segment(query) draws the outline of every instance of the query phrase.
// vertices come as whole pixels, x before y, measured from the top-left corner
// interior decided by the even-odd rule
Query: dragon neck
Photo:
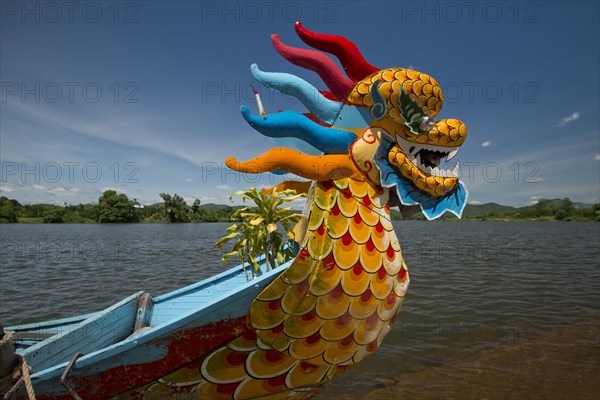
[[[318,182],[316,188],[308,220],[307,231],[301,252],[322,265],[317,272],[312,286],[323,284],[323,292],[327,292],[333,285],[337,285],[335,290],[341,290],[348,296],[362,296],[366,301],[372,297],[377,301],[384,301],[390,297],[402,297],[408,285],[408,274],[403,260],[399,243],[392,226],[390,215],[389,190],[382,188],[374,188],[369,182],[347,178],[338,180]]]
[[[379,250],[387,251],[391,244],[393,249],[399,252],[400,248],[391,223],[389,200],[389,190],[384,188],[375,189],[365,181],[360,181],[349,178],[317,182],[308,220],[308,234],[305,240],[305,244],[313,259],[321,259],[333,250],[333,244],[346,246],[350,240],[358,247],[373,247],[377,241]],[[385,236],[383,232],[390,232]]]

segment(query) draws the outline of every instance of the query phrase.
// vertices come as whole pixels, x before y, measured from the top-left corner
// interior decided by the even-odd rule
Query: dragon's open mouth
[[[450,177],[454,178],[458,177],[460,169],[458,161],[451,170],[447,164],[457,153],[461,147],[448,147],[420,144],[408,141],[396,134],[396,140],[399,146],[411,163],[424,173],[431,176],[446,177]],[[444,162],[444,166],[440,165]]]

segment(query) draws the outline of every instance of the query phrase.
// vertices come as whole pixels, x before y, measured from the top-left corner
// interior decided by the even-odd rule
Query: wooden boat
[[[6,327],[6,331],[14,332],[13,340],[18,352],[32,369],[31,379],[37,398],[71,399],[67,386],[84,399],[101,399],[113,397],[131,388],[153,382],[190,363],[200,355],[232,339],[244,330],[250,303],[260,292],[290,265],[292,261],[266,272],[264,258],[259,261],[262,269],[256,273],[256,279],[248,281],[241,265],[202,281],[171,292],[156,296],[140,291],[101,311],[79,316],[36,323]],[[24,385],[16,394],[16,398],[26,398]],[[61,380],[61,376],[68,370],[68,374]]]

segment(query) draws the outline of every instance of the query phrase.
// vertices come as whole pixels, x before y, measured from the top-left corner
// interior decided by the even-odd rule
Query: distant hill
[[[208,203],[206,204],[201,204],[199,208],[204,210],[211,211],[220,210],[229,207],[235,210],[236,209],[243,207],[244,206],[235,206],[224,204]],[[155,208],[160,206],[164,203],[154,203],[156,204],[146,205],[143,207],[147,208]]]
[[[567,199],[543,199],[538,203],[531,205],[520,207],[507,206],[492,202],[483,204],[467,204],[463,212],[462,219],[492,219],[496,218],[505,219],[532,219],[557,220],[599,220],[598,212],[594,210],[594,205],[580,202],[574,203]],[[393,220],[403,220],[401,213],[396,210],[392,209],[391,216]],[[447,213],[441,219],[458,219],[453,214]],[[418,213],[409,218],[419,220],[424,219],[421,213]]]
[[[563,203],[565,199],[549,199],[543,200],[546,207],[554,208],[555,207],[560,208]],[[578,202],[573,202],[572,204],[575,209],[593,208],[593,204]],[[524,210],[529,210],[537,208],[537,204],[522,207],[518,208]]]
[[[223,204],[209,203],[205,204],[201,204],[199,208],[202,209],[209,211],[213,211],[227,208],[228,207],[234,209],[234,210],[245,207],[240,205],[236,206]]]
[[[544,200],[546,206],[549,207],[559,207],[563,201],[559,199],[547,199],[549,200]],[[536,203],[531,205],[520,207],[520,209],[525,210],[531,210],[536,208],[540,206],[538,205],[540,204]]]
[[[492,213],[499,214],[509,213],[517,210],[517,208],[498,204],[491,202],[493,203],[477,204],[467,204],[463,212],[463,217],[467,218],[470,217],[481,217],[489,215]],[[391,209],[391,218],[394,220],[400,220],[405,219],[397,209]],[[420,213],[416,213],[410,219],[424,219]],[[450,214],[446,214],[445,218],[455,219],[455,217]]]
[[[514,207],[502,205],[497,203],[491,202],[492,203],[476,204],[467,204],[464,209],[463,216],[468,217],[478,217],[488,215],[492,213],[500,214],[509,213],[518,209]]]

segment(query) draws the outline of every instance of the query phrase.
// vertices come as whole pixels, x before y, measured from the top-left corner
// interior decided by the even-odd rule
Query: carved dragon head
[[[447,210],[460,216],[466,202],[467,190],[458,178],[459,172],[458,161],[452,169],[447,163],[456,155],[467,135],[465,125],[457,119],[435,120],[443,105],[442,90],[435,79],[421,72],[402,68],[378,69],[367,62],[353,43],[343,37],[310,32],[298,22],[296,28],[297,35],[311,47],[333,54],[341,61],[346,77],[325,53],[313,50],[294,48],[283,44],[277,35],[272,35],[273,46],[289,62],[317,72],[331,91],[320,91],[304,80],[291,74],[262,72],[254,63],[251,70],[256,79],[265,86],[296,97],[307,107],[310,113],[304,114],[293,111],[285,111],[267,115],[252,115],[244,105],[241,114],[256,130],[271,138],[276,145],[282,146],[241,164],[231,157],[226,162],[230,168],[246,172],[290,172],[308,179],[321,181],[349,177],[353,179],[366,180],[376,189],[390,188],[402,205],[420,205],[423,213],[429,219],[437,218]]]

